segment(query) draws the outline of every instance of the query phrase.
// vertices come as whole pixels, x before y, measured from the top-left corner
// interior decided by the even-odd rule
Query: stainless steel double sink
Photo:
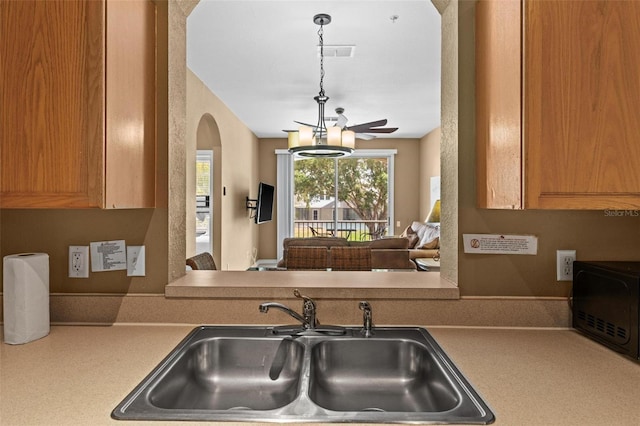
[[[426,330],[422,328],[376,328],[372,337],[364,337],[358,328],[344,328],[342,333],[325,333],[308,330],[294,335],[280,334],[277,327],[240,327],[202,326],[193,330],[112,412],[112,418],[132,420],[186,420],[298,422],[437,423],[489,424],[495,419],[492,412]]]

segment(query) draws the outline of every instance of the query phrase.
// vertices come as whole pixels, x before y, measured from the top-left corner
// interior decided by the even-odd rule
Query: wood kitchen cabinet
[[[477,201],[480,208],[581,209],[640,209],[640,61],[640,1],[602,1],[478,0],[476,12],[476,109],[477,153]]]
[[[156,77],[155,42],[156,20],[155,4],[150,1],[37,0],[35,1],[0,1],[0,167],[0,208],[145,208],[155,206],[156,158]]]

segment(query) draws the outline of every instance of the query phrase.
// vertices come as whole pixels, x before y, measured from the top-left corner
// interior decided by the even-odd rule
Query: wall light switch
[[[127,246],[127,276],[145,276],[145,265],[146,261],[145,254],[145,246]]]

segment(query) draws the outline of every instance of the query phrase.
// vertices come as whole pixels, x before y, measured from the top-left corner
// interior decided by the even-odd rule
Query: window
[[[350,240],[367,240],[380,238],[388,233],[389,224],[393,222],[393,160],[397,150],[357,150],[351,157],[340,159],[317,158],[300,160],[292,158],[287,150],[277,150],[278,158],[278,212],[285,212],[286,219],[278,217],[278,256],[282,255],[281,242],[286,236],[305,237],[313,235],[328,235],[345,237]],[[287,215],[286,212],[295,212]]]

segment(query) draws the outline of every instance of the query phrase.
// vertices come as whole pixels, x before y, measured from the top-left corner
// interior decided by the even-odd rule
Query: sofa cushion
[[[352,247],[345,247],[335,246],[330,249],[330,266],[332,270],[367,271],[372,269],[372,252],[371,248],[366,246]]]
[[[286,260],[286,267],[290,270],[326,270],[328,267],[328,250],[326,247],[310,246],[290,246],[287,251]]]

